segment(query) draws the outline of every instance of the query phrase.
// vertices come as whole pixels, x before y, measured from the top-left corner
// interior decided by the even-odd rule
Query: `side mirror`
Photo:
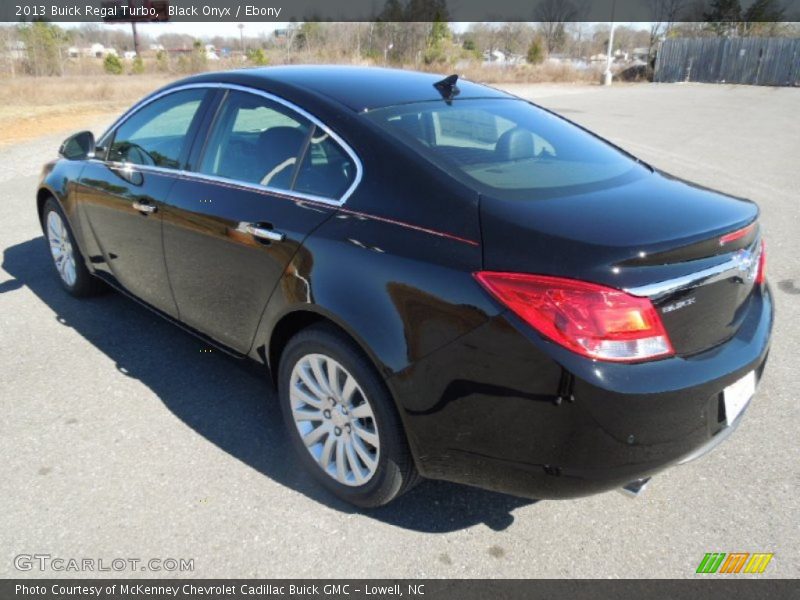
[[[95,140],[93,134],[89,131],[82,131],[71,136],[64,141],[59,149],[59,155],[69,160],[82,160],[94,156],[95,148]]]

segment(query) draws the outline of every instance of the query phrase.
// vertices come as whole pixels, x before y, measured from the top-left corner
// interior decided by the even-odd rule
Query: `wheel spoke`
[[[370,406],[366,403],[363,403],[351,409],[351,413],[354,418],[366,419],[367,418],[373,418],[373,413]]]
[[[346,473],[344,447],[344,443],[341,438],[337,438],[336,443],[336,469],[337,479],[344,484],[347,480]]]
[[[328,386],[328,388],[334,397],[341,397],[341,392],[338,388],[337,381],[338,379],[337,366],[334,360],[326,360],[326,379]]]
[[[321,411],[317,410],[308,410],[299,408],[294,410],[294,419],[299,422],[304,421],[323,421],[324,417]]]
[[[336,443],[334,436],[330,435],[326,438],[319,460],[319,463],[326,472],[330,464],[332,452]]]
[[[365,480],[365,478],[355,454],[352,443],[345,443],[345,449],[347,461],[357,483],[362,484]]]
[[[323,371],[320,358],[314,357],[310,362],[311,369],[314,377],[315,378],[319,388],[322,391],[323,395],[330,396],[331,394],[329,383]]]
[[[301,366],[298,373],[299,377],[310,391],[321,400],[327,395],[325,393],[309,371],[307,367]]]
[[[352,440],[352,444],[356,452],[364,464],[371,473],[377,465],[377,461],[375,457],[370,454],[359,437],[353,435]]]
[[[303,437],[303,441],[306,446],[309,447],[313,446],[320,441],[323,435],[329,432],[328,427],[320,426],[313,429]]]
[[[344,385],[341,394],[342,401],[346,404],[350,404],[353,394],[357,388],[357,384],[355,378],[347,374]]]
[[[51,213],[48,219],[48,229],[51,235],[52,239],[59,243],[61,240],[60,229],[59,225],[57,221],[61,219],[54,213]]]
[[[292,400],[304,403],[316,409],[321,410],[324,408],[322,400],[313,395],[310,394],[297,385],[292,386],[290,397]]]
[[[376,434],[369,431],[357,425],[353,427],[353,430],[360,438],[374,447],[378,448],[378,437]]]
[[[66,262],[66,280],[69,285],[73,285],[76,279],[76,269],[74,260],[69,256]]]

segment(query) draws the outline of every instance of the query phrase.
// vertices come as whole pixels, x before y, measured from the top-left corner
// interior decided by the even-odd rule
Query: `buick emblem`
[[[734,259],[736,263],[736,268],[742,275],[743,280],[748,281],[755,280],[758,263],[758,257],[754,256],[752,251],[745,249],[740,249],[735,255]]]

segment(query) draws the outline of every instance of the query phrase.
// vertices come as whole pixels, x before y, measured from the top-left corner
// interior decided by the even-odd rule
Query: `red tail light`
[[[720,247],[730,243],[745,237],[751,233],[757,227],[755,222],[747,226],[724,235],[719,238]]]
[[[759,257],[759,261],[757,274],[755,282],[758,285],[764,284],[766,281],[766,249],[764,240],[762,238],[761,245],[761,249]]]
[[[639,361],[672,355],[674,351],[659,315],[649,299],[630,295],[620,290],[582,281],[548,276],[483,271],[475,273],[476,279],[498,300],[531,326],[553,341],[579,354],[593,359],[628,362]]]

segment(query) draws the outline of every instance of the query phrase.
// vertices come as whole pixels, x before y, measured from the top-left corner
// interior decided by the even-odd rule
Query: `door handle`
[[[285,236],[283,233],[254,224],[247,224],[245,228],[247,232],[257,238],[266,240],[279,242],[284,240]]]
[[[157,206],[147,203],[136,200],[132,204],[133,208],[141,213],[146,214],[151,214],[157,211]]]

